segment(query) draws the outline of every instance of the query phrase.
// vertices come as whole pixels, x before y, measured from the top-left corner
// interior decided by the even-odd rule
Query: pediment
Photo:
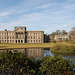
[[[22,28],[16,28],[15,31],[17,32],[21,32],[26,31]]]

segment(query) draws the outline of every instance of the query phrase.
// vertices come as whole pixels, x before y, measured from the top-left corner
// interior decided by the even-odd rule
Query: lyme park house
[[[26,27],[16,27],[15,26],[14,31],[7,31],[5,28],[5,31],[0,31],[0,43],[44,43],[44,31],[26,31]]]

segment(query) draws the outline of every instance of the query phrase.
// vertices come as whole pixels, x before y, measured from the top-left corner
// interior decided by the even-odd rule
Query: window
[[[37,39],[36,42],[37,44]]]
[[[6,40],[5,41],[6,43]]]
[[[31,38],[32,40],[32,35]]]
[[[35,35],[34,38],[35,40]]]
[[[31,41],[32,43],[32,40]]]
[[[26,37],[29,39],[29,36]]]
[[[6,33],[5,34],[6,36]]]
[[[21,40],[21,43],[23,43],[23,40]]]
[[[5,38],[6,40],[6,35]]]
[[[12,33],[9,34],[12,35]]]
[[[40,43],[40,40],[39,41]]]
[[[9,43],[9,40],[8,41]]]
[[[40,37],[39,38],[40,40]]]
[[[3,40],[3,35],[2,38]]]

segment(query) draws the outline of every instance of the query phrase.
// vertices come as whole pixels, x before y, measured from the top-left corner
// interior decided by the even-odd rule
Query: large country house
[[[0,43],[44,43],[44,31],[26,31],[26,27],[16,27],[15,26],[14,31],[7,31],[5,28],[5,31],[0,31]]]

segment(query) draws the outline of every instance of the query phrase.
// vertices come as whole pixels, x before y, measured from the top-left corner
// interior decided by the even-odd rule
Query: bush
[[[59,75],[59,73],[70,72],[68,71],[73,71],[74,65],[70,63],[72,62],[68,59],[64,59],[60,56],[55,56],[53,57],[47,56],[41,59],[42,61],[40,69],[41,75],[45,75],[43,74],[48,75]]]
[[[14,53],[10,51],[5,51],[7,52],[1,52],[0,55],[0,70],[1,74],[2,72],[6,74],[7,73],[9,75],[9,74],[14,75],[24,75],[22,74],[29,75],[37,75],[38,72],[38,75],[42,74],[42,75],[46,74],[44,75],[56,75],[62,72],[67,71],[72,71],[74,66],[69,59],[64,59],[60,56],[56,56],[52,57],[51,56],[47,56],[38,60],[34,58],[28,58],[22,53],[15,51]]]
[[[9,74],[17,75],[20,74],[20,75],[25,74],[30,74],[34,75],[35,73],[35,63],[31,57],[31,59],[27,58],[24,54],[21,53],[16,51],[13,53],[11,51],[8,51],[0,53],[0,72],[2,72],[6,74],[6,73]]]
[[[53,43],[56,43],[55,39],[54,41],[53,39]]]
[[[69,52],[74,53],[75,51],[75,46],[71,46],[61,45],[56,45],[52,47],[51,50],[53,52]]]
[[[67,39],[65,39],[65,42],[69,42],[69,40]]]

